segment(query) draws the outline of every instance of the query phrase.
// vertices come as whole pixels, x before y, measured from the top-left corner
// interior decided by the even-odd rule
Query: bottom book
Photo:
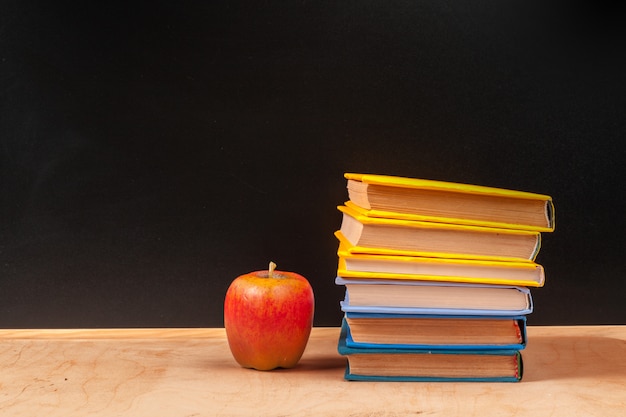
[[[523,365],[521,353],[517,350],[431,350],[425,349],[363,348],[347,347],[346,342],[348,328],[344,320],[342,327],[338,345],[338,350],[341,355],[346,356],[348,362],[344,379],[358,381],[464,381],[487,382],[517,382],[522,379]]]

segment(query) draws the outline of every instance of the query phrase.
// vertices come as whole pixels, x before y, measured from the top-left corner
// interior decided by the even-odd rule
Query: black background
[[[298,271],[310,280],[316,295],[316,325],[339,325],[342,289],[335,286],[336,244],[333,234],[341,222],[335,207],[346,199],[344,172],[367,172],[480,184],[553,195],[556,207],[557,231],[546,235],[537,261],[546,267],[546,287],[534,290],[535,308],[529,324],[592,324],[626,323],[626,227],[625,220],[626,93],[622,11],[599,6],[597,2],[445,1],[358,1],[227,2],[213,1],[90,2],[0,1],[0,327],[222,326],[223,295],[234,277],[277,261],[280,269]]]

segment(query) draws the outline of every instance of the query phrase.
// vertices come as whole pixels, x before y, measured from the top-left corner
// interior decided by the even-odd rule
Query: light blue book
[[[347,312],[401,314],[462,315],[485,316],[521,316],[533,313],[533,300],[529,289],[524,287],[484,284],[474,284],[446,282],[362,279],[348,279],[338,276],[334,283],[346,286],[346,294],[344,300],[340,302],[341,310]]]

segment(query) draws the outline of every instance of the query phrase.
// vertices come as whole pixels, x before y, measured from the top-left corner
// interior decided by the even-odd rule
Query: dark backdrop
[[[212,1],[88,2],[0,1],[0,327],[222,326],[223,297],[231,280],[241,273],[265,268],[270,259],[309,278],[316,292],[316,325],[339,325],[342,289],[335,286],[336,246],[333,234],[341,222],[335,207],[346,199],[344,171],[380,173],[504,187],[553,195],[557,211],[557,231],[546,236],[538,260],[547,269],[546,287],[534,290],[535,308],[529,324],[626,324],[625,109],[624,47],[620,10],[599,7],[597,2],[429,1],[357,1],[228,2]]]

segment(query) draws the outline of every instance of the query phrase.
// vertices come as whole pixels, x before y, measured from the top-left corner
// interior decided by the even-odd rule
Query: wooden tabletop
[[[586,416],[626,416],[626,326],[530,327],[528,331],[529,343],[523,354],[525,365],[524,380],[519,383],[433,383],[349,382],[343,380],[345,361],[336,351],[339,328],[314,328],[303,358],[295,369],[264,372],[240,368],[231,357],[223,329],[119,329],[87,330],[0,330],[0,415],[13,417],[24,416],[166,416],[170,417],[223,416],[340,416],[344,417],[447,416],[479,417],[500,416]]]

